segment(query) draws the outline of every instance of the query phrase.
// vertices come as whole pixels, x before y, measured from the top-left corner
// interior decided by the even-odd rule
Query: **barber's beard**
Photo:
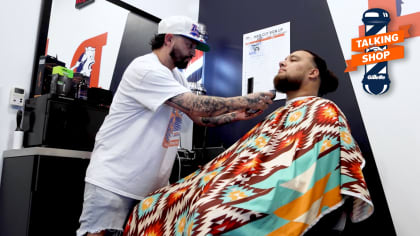
[[[190,56],[186,56],[182,55],[181,50],[175,47],[173,47],[172,52],[171,50],[170,55],[172,59],[174,62],[175,67],[179,68],[180,69],[184,69],[186,68],[188,64],[191,59],[191,57]]]
[[[285,93],[289,92],[290,91],[295,91],[299,89],[301,85],[301,81],[296,80],[292,80],[289,78],[288,77],[284,78],[278,75],[276,75],[273,81],[275,89],[280,92]]]

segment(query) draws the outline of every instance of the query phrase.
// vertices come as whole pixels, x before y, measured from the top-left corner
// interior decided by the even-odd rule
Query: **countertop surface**
[[[52,156],[61,157],[78,158],[89,159],[92,152],[75,150],[63,149],[52,148],[40,147],[29,147],[31,148],[13,149],[7,150],[3,152],[3,158],[9,158],[22,156],[37,155]]]

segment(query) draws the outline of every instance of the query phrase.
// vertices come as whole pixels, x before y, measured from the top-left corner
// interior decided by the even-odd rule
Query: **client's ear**
[[[315,79],[319,78],[319,69],[317,68],[313,68],[309,73],[309,79],[312,80],[317,80]]]

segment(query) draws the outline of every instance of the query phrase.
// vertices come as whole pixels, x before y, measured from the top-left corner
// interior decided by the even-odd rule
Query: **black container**
[[[88,151],[93,150],[94,143],[96,134],[102,124],[105,117],[108,113],[108,108],[87,103],[86,101],[72,98],[63,97],[52,94],[48,94],[27,100],[26,103],[23,121],[23,128],[25,132],[23,146],[28,147],[38,146]]]

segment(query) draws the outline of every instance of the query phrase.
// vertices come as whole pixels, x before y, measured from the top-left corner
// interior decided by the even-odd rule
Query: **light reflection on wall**
[[[241,89],[242,67],[242,48],[236,48],[232,47],[230,43],[226,42],[225,40],[221,40],[217,45],[212,47],[212,51],[207,55],[206,66],[206,80],[205,84],[208,94],[216,96],[228,97],[233,96],[237,96],[241,95],[242,87]]]

